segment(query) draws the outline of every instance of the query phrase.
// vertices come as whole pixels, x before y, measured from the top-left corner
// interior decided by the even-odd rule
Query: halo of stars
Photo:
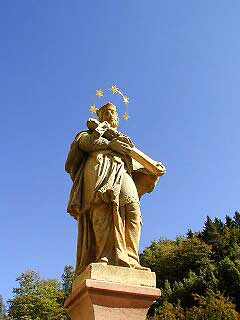
[[[129,119],[128,106],[129,102],[129,98],[128,96],[123,94],[116,85],[112,85],[111,88],[104,89],[100,89],[96,90],[96,94],[97,98],[103,97],[105,91],[111,91],[113,95],[114,94],[118,94],[121,95],[122,99],[123,99],[123,103],[127,104],[126,105],[126,111],[123,116],[124,121]],[[92,104],[89,109],[92,114],[96,113],[97,112],[97,108],[95,104]]]

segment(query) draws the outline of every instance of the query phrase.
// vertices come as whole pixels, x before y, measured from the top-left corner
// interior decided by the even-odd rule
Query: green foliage
[[[157,274],[157,285],[161,290],[162,296],[149,310],[148,319],[155,320],[159,319],[174,320],[240,320],[240,263],[240,214],[236,211],[233,217],[227,216],[224,222],[217,218],[213,220],[208,216],[201,232],[188,231],[186,237],[179,237],[175,240],[162,239],[152,242],[151,246],[145,248],[140,257],[141,264],[149,268]],[[65,320],[70,319],[63,305],[66,298],[71,292],[73,277],[73,267],[65,266],[62,276],[62,282],[52,279],[42,280],[37,272],[29,271],[21,274],[17,279],[19,286],[13,289],[13,298],[9,302],[8,318],[6,318],[4,306],[0,295],[0,320],[10,319],[29,320]]]
[[[240,303],[240,214],[236,211],[233,218],[226,216],[225,223],[216,217],[213,221],[210,217],[207,217],[203,230],[199,232],[192,232],[192,230],[188,230],[186,237],[178,237],[175,241],[166,239],[161,239],[157,242],[153,241],[151,245],[144,250],[140,258],[142,265],[149,267],[157,274],[157,286],[162,290],[162,296],[149,311],[149,317],[154,315],[154,319],[239,319]]]
[[[235,212],[233,219],[226,215],[226,219],[225,223],[216,218],[213,222],[208,216],[205,223],[204,230],[200,232],[199,237],[206,243],[212,246],[212,255],[215,261],[218,262],[231,254],[233,247],[240,244],[240,214],[237,212]]]
[[[6,308],[4,303],[3,300],[2,296],[0,294],[0,320],[4,320],[7,319],[6,312]]]
[[[155,313],[155,315],[147,319],[156,320],[184,320],[186,315],[184,310],[180,305],[179,303],[175,306],[172,304],[166,301],[164,301],[162,305]]]
[[[64,268],[64,273],[62,275],[62,284],[64,292],[65,298],[67,298],[70,294],[72,289],[72,285],[74,274],[74,270],[72,266],[70,265],[66,265]]]
[[[45,280],[41,279],[38,273],[33,271],[28,271],[21,274],[17,279],[19,286],[13,289],[13,293],[14,295],[13,299],[9,300],[9,317],[13,319],[26,320],[60,320],[69,319],[69,318],[63,305],[65,298],[65,293],[62,288],[62,284],[56,279],[49,279]]]
[[[232,260],[228,257],[227,257],[220,261],[218,270],[219,274],[220,284],[220,289],[230,296],[236,304],[238,308],[239,311],[240,307],[240,260],[238,259],[234,259]]]
[[[160,239],[160,242],[153,241],[150,247],[146,248],[140,258],[142,264],[148,267],[153,271],[156,272],[157,278],[157,283],[158,287],[162,287],[167,279],[172,284],[176,281],[182,280],[187,277],[190,270],[198,274],[205,266],[210,264],[211,251],[211,247],[200,239],[195,237],[193,238],[179,238],[175,241]]]
[[[193,295],[196,305],[195,305],[188,309],[181,308],[180,302],[174,304],[164,301],[162,305],[156,310],[154,315],[148,319],[155,320],[240,320],[240,315],[235,309],[235,305],[227,298],[223,296],[220,292],[215,292],[211,290],[207,290],[205,295],[201,295],[195,294]]]
[[[205,296],[201,296],[197,294],[194,295],[195,300],[198,304],[186,311],[186,320],[240,320],[240,314],[235,310],[235,306],[229,299],[225,297],[219,292],[215,292],[211,290],[207,290],[206,294]]]

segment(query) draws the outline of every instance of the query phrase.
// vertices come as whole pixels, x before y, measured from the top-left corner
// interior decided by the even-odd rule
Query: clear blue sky
[[[88,108],[95,98],[95,90],[117,84],[131,99],[129,106],[131,117],[128,122],[122,121],[120,129],[131,136],[137,147],[166,165],[167,173],[159,182],[154,192],[141,200],[144,222],[141,243],[141,250],[153,240],[162,237],[174,238],[185,233],[189,227],[196,231],[202,228],[206,216],[224,218],[226,214],[232,215],[239,207],[240,176],[239,172],[240,158],[240,36],[240,2],[236,0],[223,1],[219,0],[188,1],[130,0],[115,1],[41,0],[0,0],[0,91],[1,118],[0,131],[1,150],[0,165],[1,171],[0,198],[1,229],[0,236],[0,293],[5,299],[9,298],[17,276],[27,269],[38,270],[43,277],[60,277],[65,263],[74,265],[77,228],[76,223],[65,211],[72,181],[64,171],[64,164],[71,141],[77,132],[84,129],[86,120],[90,115]],[[120,114],[124,112],[124,105],[120,103]],[[118,104],[120,97],[114,97],[113,102]],[[109,96],[100,102],[111,100]]]

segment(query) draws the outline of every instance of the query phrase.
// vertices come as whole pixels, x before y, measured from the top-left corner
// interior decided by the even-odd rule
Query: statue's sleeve
[[[74,181],[77,173],[86,156],[83,151],[80,150],[78,146],[78,141],[81,136],[83,133],[84,132],[79,132],[71,144],[70,148],[65,165],[65,169],[70,175],[72,180]]]
[[[143,194],[152,192],[160,176],[154,175],[151,173],[140,164],[136,161],[133,158],[132,160],[133,167],[132,176],[134,181],[138,192],[139,197],[141,197]]]
[[[102,137],[96,138],[90,133],[86,132],[82,134],[78,141],[80,150],[82,150],[86,152],[92,152],[100,150],[104,150],[108,149],[109,141]]]

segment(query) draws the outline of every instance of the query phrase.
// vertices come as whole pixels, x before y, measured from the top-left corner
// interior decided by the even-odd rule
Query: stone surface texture
[[[92,263],[87,267],[85,271],[81,273],[78,277],[76,277],[73,283],[72,291],[74,291],[87,279],[97,280],[104,281],[112,282],[121,284],[142,286],[151,287],[156,287],[156,276],[154,272],[140,270],[123,267],[112,266],[110,265],[105,265],[98,263]]]
[[[104,263],[110,265],[126,267],[134,269],[144,270],[139,261],[139,245],[142,223],[140,204],[140,198],[143,194],[151,192],[154,188],[160,176],[165,173],[165,167],[159,162],[153,160],[136,148],[128,136],[117,130],[119,119],[116,107],[112,103],[108,103],[97,110],[98,120],[91,118],[87,121],[86,130],[79,132],[76,136],[71,145],[65,166],[66,171],[70,174],[73,183],[68,204],[68,211],[78,222],[77,258],[75,272],[75,277],[79,275],[92,263]]]
[[[132,270],[127,268],[107,266],[102,268],[98,265],[94,266],[94,264],[82,275],[81,282],[76,283],[72,293],[68,298],[65,303],[72,320],[111,320],[115,319],[120,320],[145,320],[148,309],[151,305],[160,295],[160,290],[154,287],[154,278],[153,273],[139,270]],[[132,276],[132,280],[126,279],[126,282],[133,284],[122,284],[124,274],[129,277],[130,273],[126,274],[123,269],[125,269],[131,272]],[[152,286],[140,285],[141,281],[147,283],[152,284]],[[98,280],[93,278],[101,278],[105,280]],[[114,281],[108,281],[105,279],[111,279]],[[102,277],[100,274],[102,269]],[[119,276],[116,275],[119,271]]]
[[[166,170],[162,163],[153,160],[135,147],[130,137],[117,130],[119,119],[116,107],[111,103],[107,103],[97,110],[98,120],[91,118],[87,121],[87,128],[77,134],[71,145],[65,166],[73,182],[67,210],[78,222],[77,258],[72,293],[68,298],[65,303],[72,320],[109,320],[113,319],[122,320],[138,320],[145,319],[148,308],[160,295],[160,290],[155,288],[156,282],[155,274],[148,269],[140,265],[139,256],[139,246],[142,224],[140,201],[141,196],[153,190],[160,176],[164,174]]]

